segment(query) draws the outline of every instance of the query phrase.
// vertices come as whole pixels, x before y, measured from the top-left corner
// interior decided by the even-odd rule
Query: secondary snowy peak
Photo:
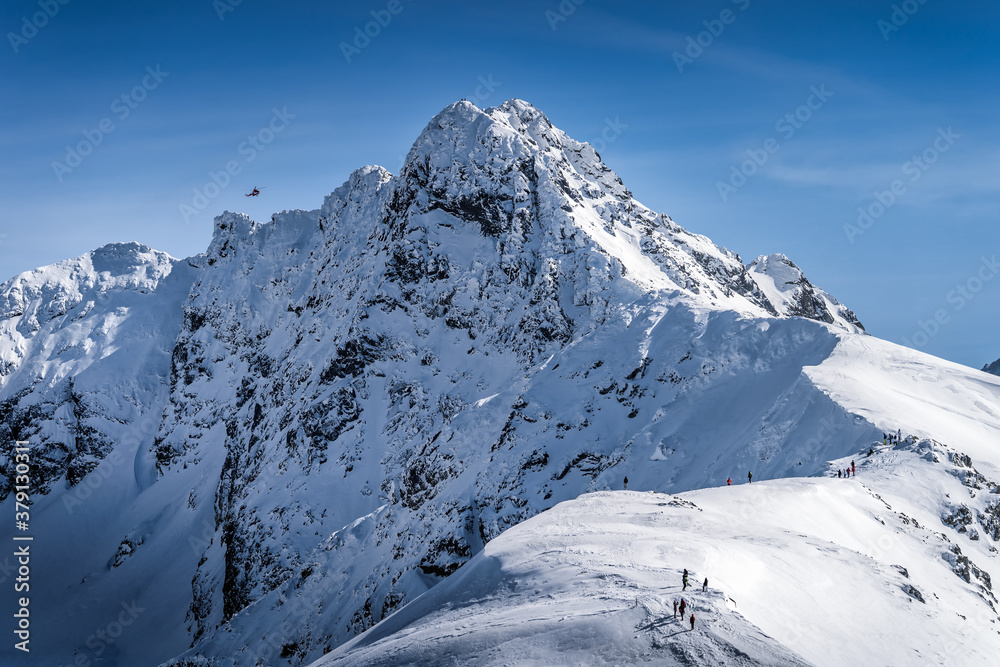
[[[998,359],[991,363],[984,366],[982,370],[988,373],[1000,376],[1000,359]]]
[[[116,243],[106,245],[84,255],[20,274],[0,285],[0,389],[5,397],[24,387],[42,383],[48,386],[77,371],[109,351],[103,347],[115,338],[114,331],[128,316],[126,305],[141,295],[153,294],[171,273],[179,260],[137,243]],[[27,360],[30,367],[20,378],[18,371]]]
[[[757,257],[748,267],[749,273],[779,315],[793,317],[804,317],[828,323],[853,333],[865,333],[865,329],[853,312],[828,293],[809,282],[799,267],[781,253]]]
[[[787,561],[794,540],[787,532],[758,524],[731,526],[726,519],[739,512],[739,505],[697,504],[680,497],[638,492],[597,492],[561,504],[505,532],[447,580],[367,632],[313,663],[311,667],[433,667],[439,665],[474,665],[484,667],[511,665],[756,665],[804,667],[808,664],[737,611],[734,596],[743,607],[752,601],[717,578],[723,572],[700,567],[711,549],[727,555],[739,552],[743,563],[765,559]],[[680,589],[683,567],[698,567],[693,578],[709,573],[712,588],[702,592],[701,580],[686,593]],[[793,588],[787,579],[795,574],[784,568],[762,568],[784,588]],[[683,599],[698,619],[692,632],[688,612],[679,618],[671,603]],[[753,495],[730,488],[729,495],[745,503],[754,503]],[[828,540],[810,540],[808,548],[823,546],[830,552]],[[767,545],[760,549],[736,546],[752,543],[755,537]],[[789,616],[796,607],[782,604]]]
[[[91,296],[118,291],[147,292],[153,290],[161,279],[170,273],[176,260],[167,255],[137,243],[112,243],[84,255],[20,274],[0,285],[0,320],[18,319],[18,330],[26,333],[38,330],[44,322],[60,316],[84,300],[86,294]]]
[[[132,444],[131,431],[148,414],[158,415],[169,370],[170,353],[181,321],[180,303],[188,294],[194,269],[186,263],[137,243],[117,243],[104,246],[82,256],[21,274],[0,286],[0,437],[6,441],[31,440],[33,448],[33,490],[44,495],[60,477],[72,488],[124,439]],[[0,483],[0,500],[9,492],[13,458],[0,457],[4,483]]]

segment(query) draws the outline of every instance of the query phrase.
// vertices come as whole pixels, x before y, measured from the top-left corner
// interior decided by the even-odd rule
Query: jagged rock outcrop
[[[748,268],[749,272],[778,314],[784,316],[803,317],[828,323],[856,333],[865,331],[864,327],[852,311],[838,302],[834,297],[809,282],[799,268],[783,254],[774,254],[766,256],[760,256],[752,262]]]

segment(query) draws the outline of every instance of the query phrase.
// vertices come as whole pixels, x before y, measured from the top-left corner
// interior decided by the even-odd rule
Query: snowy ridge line
[[[426,665],[475,655],[476,664],[544,663],[553,664],[689,664],[694,658],[712,664],[845,664],[857,659],[871,665],[896,664],[906,659],[948,664],[987,664],[998,641],[997,614],[986,586],[981,584],[971,605],[964,591],[976,591],[977,568],[946,535],[919,524],[925,510],[911,498],[896,496],[892,485],[900,475],[918,475],[922,483],[945,483],[954,491],[966,458],[952,452],[953,465],[932,455],[948,449],[937,443],[912,438],[861,460],[861,480],[812,479],[775,481],[668,496],[638,492],[590,493],[524,522],[490,543],[465,569],[368,632],[313,664],[317,667],[337,665]],[[672,601],[684,596],[698,618],[694,633],[673,616]],[[694,589],[688,595],[679,590],[681,564],[691,567]],[[878,643],[864,640],[872,631],[871,619],[886,614],[891,622],[877,624]],[[818,592],[844,614],[808,604]],[[618,615],[639,612],[633,625],[619,625]],[[506,618],[530,617],[530,629],[505,622]],[[764,598],[754,592],[761,577],[768,581]],[[711,584],[707,596],[696,585],[707,575]],[[725,554],[741,554],[734,564]],[[832,524],[814,516],[834,517]],[[866,614],[848,613],[862,607]]]

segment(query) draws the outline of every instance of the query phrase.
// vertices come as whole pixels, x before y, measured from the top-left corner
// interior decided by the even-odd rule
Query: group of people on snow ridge
[[[856,475],[856,467],[855,462],[853,459],[850,464],[846,469],[842,470],[838,469],[837,472],[838,478],[844,477],[849,478]]]
[[[682,597],[679,601],[675,599],[673,603],[673,609],[674,619],[679,614],[683,622],[688,605],[687,601]],[[838,469],[837,473],[839,478],[856,476],[856,464],[853,459],[845,470]],[[885,445],[901,442],[901,432],[896,434],[883,434],[883,441]],[[690,583],[688,570],[684,568],[682,576],[682,592],[686,591]],[[692,611],[689,619],[692,632],[695,625],[695,616]],[[707,592],[708,580],[706,576],[701,587],[703,592]],[[747,472],[748,483],[752,483],[752,471]],[[628,490],[628,478],[627,475],[624,479],[624,489]],[[727,480],[727,486],[732,486],[732,479],[730,476]],[[869,457],[873,455],[874,451],[871,447],[868,453]]]
[[[624,490],[628,490],[628,485],[629,481],[627,476],[625,476],[623,481],[624,483]],[[748,471],[748,483],[752,483],[752,471]],[[732,479],[730,476],[727,480],[727,485],[730,486],[732,485]]]
[[[898,444],[902,439],[901,430],[897,430],[897,434],[887,433],[883,433],[883,445]],[[856,465],[853,459],[848,467],[842,470],[838,468],[837,473],[838,478],[851,477],[856,476]],[[752,483],[752,471],[747,472],[748,483]],[[628,491],[628,477],[624,477],[624,489]],[[871,457],[874,453],[874,449],[870,448],[866,456]],[[732,478],[728,477],[726,482],[727,486],[732,486]]]
[[[903,438],[900,428],[896,433],[883,433],[883,446],[896,445],[902,442]],[[845,477],[852,477],[856,476],[856,466],[853,459],[848,467],[844,470],[837,470],[838,478]],[[875,454],[874,448],[870,447],[866,455],[869,458]]]
[[[683,622],[688,605],[687,601],[682,597],[679,601],[675,599],[673,602],[673,609],[674,619],[680,612],[680,617]],[[682,592],[685,591],[690,584],[688,570],[684,568],[682,578]],[[694,629],[695,621],[695,616],[692,610],[689,620],[692,631]],[[702,592],[707,592],[708,580],[706,576],[702,586]]]

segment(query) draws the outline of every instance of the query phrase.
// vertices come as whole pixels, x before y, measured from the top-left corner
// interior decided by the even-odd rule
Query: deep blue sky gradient
[[[262,220],[282,209],[313,209],[358,166],[380,163],[394,173],[425,123],[444,106],[464,96],[485,108],[516,96],[534,104],[574,138],[592,142],[641,202],[751,260],[760,253],[784,252],[813,280],[853,308],[873,334],[978,368],[1000,355],[997,325],[1000,279],[989,260],[1000,251],[998,81],[1000,6],[990,3],[840,1],[820,3],[715,0],[708,2],[446,2],[399,0],[400,11],[349,63],[341,48],[391,3],[387,0],[351,3],[282,3],[259,0],[158,3],[41,0],[58,10],[35,34],[22,23],[42,11],[38,1],[10,0],[0,6],[0,90],[0,279],[116,241],[136,240],[181,258],[204,251],[210,238],[213,216],[229,208]],[[115,128],[60,181],[52,166],[107,117]],[[186,219],[181,210],[231,160],[242,170],[207,206]],[[778,150],[724,201],[717,184],[767,145]],[[844,230],[897,179],[906,189],[859,235]],[[295,115],[249,163],[245,141],[271,122],[275,108]],[[727,10],[730,21],[681,72],[674,58]],[[170,73],[122,118],[120,98],[142,84],[148,67]],[[893,5],[916,10],[890,33]],[[833,95],[805,113],[813,86]],[[797,111],[808,119],[793,130],[777,121]],[[937,159],[925,169],[908,163],[926,150]],[[955,137],[942,153],[933,144],[949,127]],[[266,187],[257,199],[242,196],[255,186]]]

